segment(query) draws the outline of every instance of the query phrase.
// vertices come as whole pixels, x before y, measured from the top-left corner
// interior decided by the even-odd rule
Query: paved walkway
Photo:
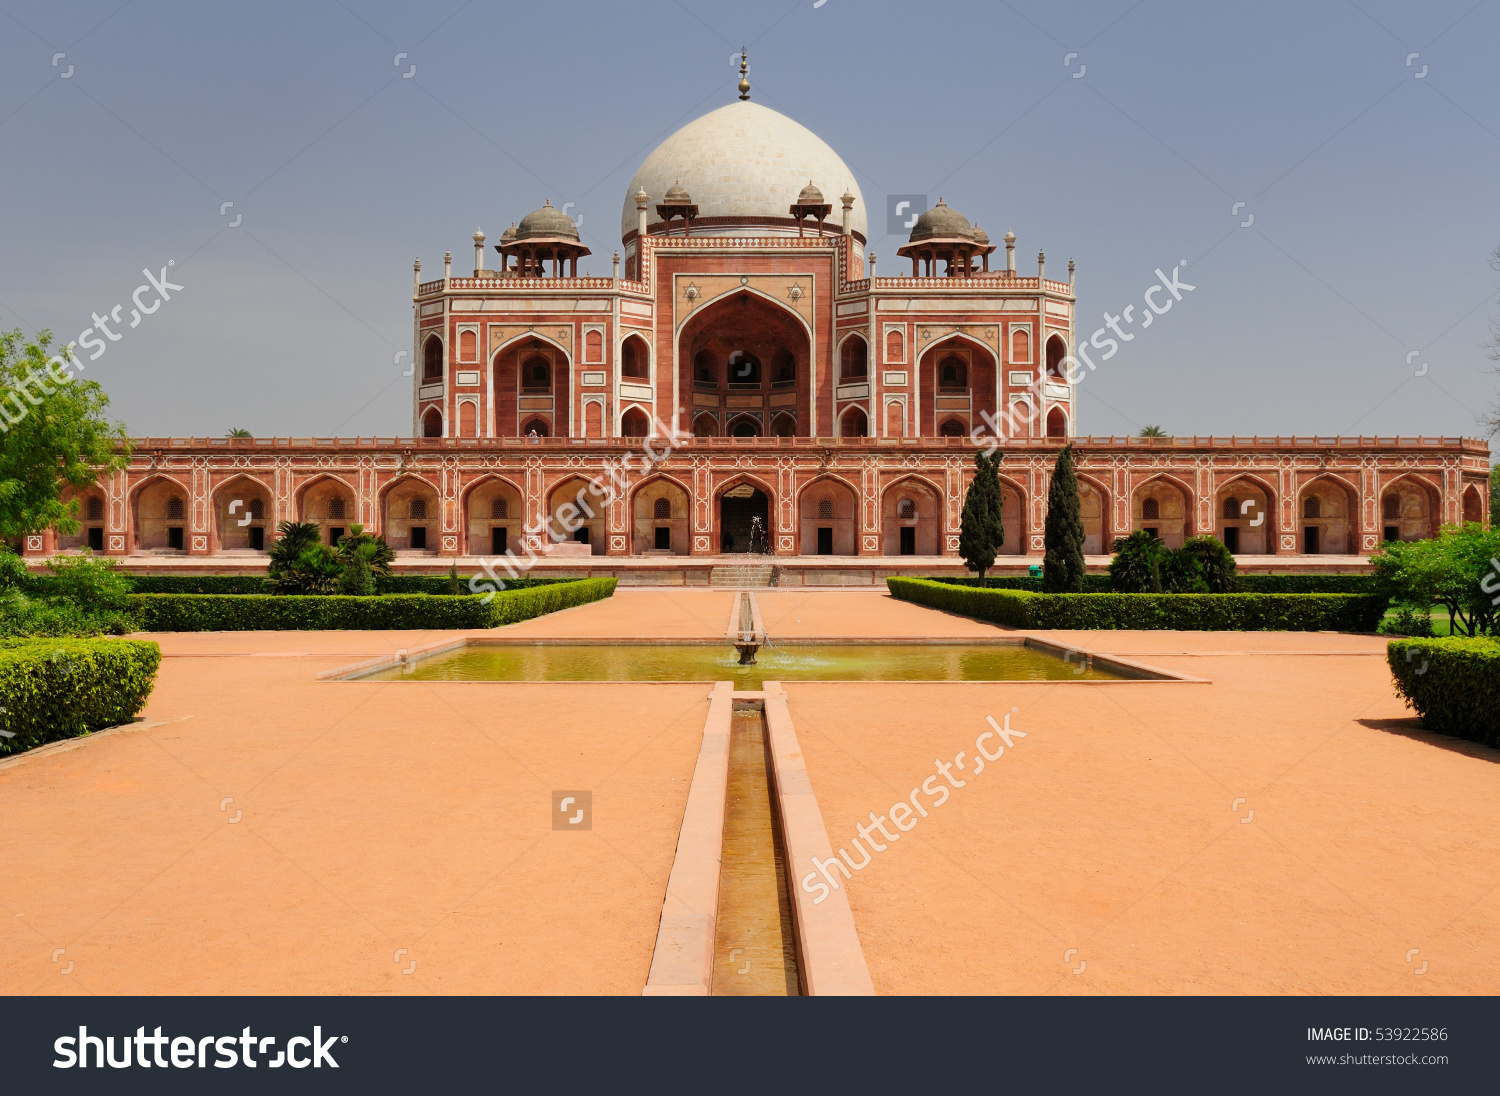
[[[456,633],[295,632],[160,635],[164,666],[144,723],[0,763],[0,918],[0,993],[638,993],[644,982],[707,705],[703,686],[315,681],[316,673]],[[1381,639],[1336,634],[1095,632],[1048,636],[1210,679],[1210,683],[786,684],[812,782],[836,846],[917,786],[1007,712],[1024,737],[872,861],[848,886],[876,989],[888,993],[1490,993],[1500,976],[1500,752],[1420,732],[1392,692]],[[766,591],[757,595],[771,635],[994,636],[1002,629],[893,600],[879,591]],[[523,636],[721,638],[733,599],[725,590],[620,590],[614,598],[503,630]],[[587,834],[551,830],[553,790],[591,790],[594,814]]]

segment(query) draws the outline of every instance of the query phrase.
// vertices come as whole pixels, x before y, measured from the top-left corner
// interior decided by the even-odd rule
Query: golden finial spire
[[[738,85],[739,99],[743,101],[748,101],[750,97],[749,95],[750,85],[747,78],[748,67],[747,64],[747,53],[744,47],[742,47],[740,69],[741,78]]]

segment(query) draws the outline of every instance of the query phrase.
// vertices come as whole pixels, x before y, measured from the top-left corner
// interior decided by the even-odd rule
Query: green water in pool
[[[739,666],[735,650],[727,644],[705,645],[488,645],[470,646],[365,676],[360,680],[421,681],[583,681],[655,682],[728,680],[745,689],[758,689],[764,680],[799,681],[976,681],[1119,680],[1121,676],[1064,658],[1017,644],[862,645],[858,644],[790,645],[759,649],[756,665]]]

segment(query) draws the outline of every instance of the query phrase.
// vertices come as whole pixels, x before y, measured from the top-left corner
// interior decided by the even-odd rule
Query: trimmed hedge
[[[245,595],[270,594],[275,593],[268,579],[262,576],[199,575],[195,576],[160,575],[131,575],[122,573],[137,594],[190,594]],[[377,594],[411,594],[450,595],[449,577],[445,575],[395,575],[377,580]],[[519,580],[516,585],[521,589],[578,581],[571,578],[531,578]],[[34,591],[39,597],[54,594],[55,578],[49,575],[39,575],[35,577]],[[462,576],[460,580],[462,595],[468,595],[469,576]]]
[[[609,597],[615,590],[616,579],[600,577],[498,592],[486,604],[484,596],[469,595],[437,597],[425,594],[396,594],[365,597],[335,595],[321,596],[184,594],[132,594],[131,607],[141,621],[142,632],[284,630],[488,629]]]
[[[1421,718],[1424,728],[1500,748],[1500,641],[1485,637],[1453,637],[1449,638],[1415,638],[1392,641],[1387,647],[1387,659],[1395,680],[1396,691]]]
[[[0,727],[15,737],[0,737],[0,754],[18,753],[52,741],[75,737],[112,725],[128,722],[143,708],[151,692],[161,656],[156,643],[118,639],[45,639],[16,643],[0,649]]]
[[[377,594],[408,594],[451,595],[449,577],[445,575],[394,575],[377,579]],[[580,581],[576,578],[535,578],[528,576],[517,580],[506,580],[508,589],[522,589]],[[461,595],[469,595],[469,576],[460,576]]]
[[[1297,594],[1309,593],[1376,594],[1380,591],[1374,574],[1237,574],[1233,580],[1233,590],[1238,593]],[[1019,590],[1037,593],[1042,592],[1042,577],[1016,576],[986,577],[984,588]],[[1083,593],[1112,593],[1108,575],[1101,572],[1085,574]],[[970,577],[943,577],[932,580],[951,585],[978,587],[978,579]]]
[[[892,577],[886,580],[893,597],[1007,626],[1038,629],[1108,629],[1348,631],[1374,632],[1383,615],[1387,600],[1383,595],[1230,593],[1226,594],[1040,594],[1021,591],[980,589],[927,580]]]

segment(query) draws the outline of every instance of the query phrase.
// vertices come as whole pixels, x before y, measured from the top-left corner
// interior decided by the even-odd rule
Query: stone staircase
[[[724,565],[716,565],[712,568],[710,576],[710,585],[741,589],[768,588],[776,585],[776,568],[774,564],[758,562],[748,562]]]

